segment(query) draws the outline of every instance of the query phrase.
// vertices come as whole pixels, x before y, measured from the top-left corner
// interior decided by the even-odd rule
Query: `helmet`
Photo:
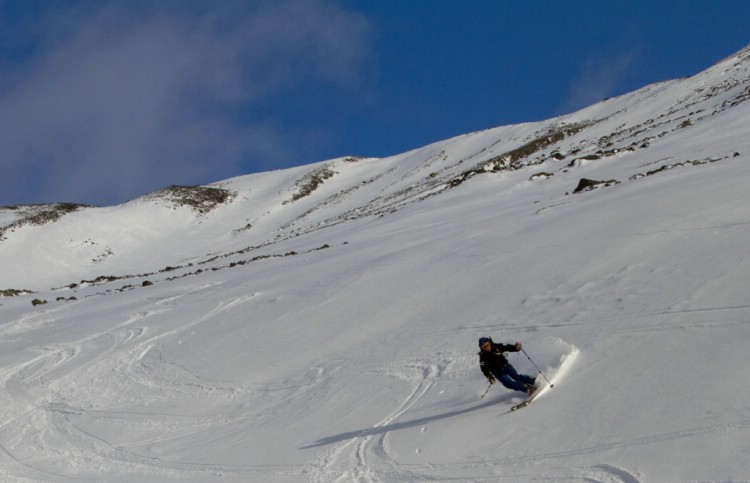
[[[488,342],[492,342],[491,339],[492,338],[485,337],[481,337],[480,339],[479,337],[478,345],[481,347],[484,343]]]

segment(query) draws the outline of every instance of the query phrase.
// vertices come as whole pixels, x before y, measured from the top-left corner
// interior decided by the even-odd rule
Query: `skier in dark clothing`
[[[480,364],[480,368],[490,384],[494,384],[495,379],[499,380],[505,387],[526,393],[530,396],[535,390],[535,379],[526,375],[519,374],[508,361],[503,352],[517,352],[521,350],[522,345],[519,341],[514,344],[495,344],[490,337],[481,337],[479,340],[480,353],[479,351]]]

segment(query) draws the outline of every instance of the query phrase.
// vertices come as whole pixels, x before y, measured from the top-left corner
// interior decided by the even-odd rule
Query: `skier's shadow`
[[[451,411],[441,414],[416,419],[408,421],[396,422],[387,425],[367,428],[329,436],[322,438],[311,444],[301,447],[301,449],[307,449],[336,443],[352,439],[382,434],[392,431],[414,427],[476,411],[508,401],[512,399],[514,395],[510,394],[497,398],[493,399],[478,405],[458,410]]]

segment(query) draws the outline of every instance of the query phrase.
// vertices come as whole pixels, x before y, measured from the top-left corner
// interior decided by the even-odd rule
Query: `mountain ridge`
[[[657,141],[664,143],[677,138],[680,130],[710,131],[712,119],[738,107],[750,98],[750,46],[689,78],[657,83],[552,120],[493,128],[459,136],[387,158],[344,157],[280,171],[247,175],[201,186],[171,186],[119,206],[102,208],[65,203],[24,207],[0,207],[0,259],[9,268],[15,260],[26,259],[26,267],[9,271],[15,276],[2,278],[0,285],[9,289],[22,287],[49,288],[32,282],[45,266],[84,264],[70,280],[55,276],[47,284],[60,285],[109,273],[124,275],[114,261],[124,249],[145,251],[161,238],[154,231],[159,224],[146,221],[149,217],[164,221],[163,226],[173,226],[166,220],[171,212],[178,221],[173,225],[190,237],[198,234],[198,225],[211,226],[211,219],[237,216],[233,227],[220,226],[226,233],[199,234],[198,239],[230,236],[238,240],[230,246],[238,250],[252,246],[262,246],[363,217],[384,216],[410,204],[455,188],[474,176],[528,168],[530,178],[539,179],[565,175],[584,164],[635,155]],[[628,180],[678,167],[713,162],[740,154],[740,146],[720,152],[705,153],[691,152],[682,159],[646,159],[640,172],[634,169]],[[60,239],[67,238],[69,247],[90,257],[67,261],[64,249],[37,264],[28,262],[45,258],[43,251],[35,250],[19,232],[52,230],[54,225],[60,228]],[[122,216],[122,231],[93,240],[73,220],[98,212],[90,218]],[[626,181],[605,176],[592,180],[571,179],[565,194]],[[211,252],[209,246],[198,244],[194,249],[171,258],[170,265]],[[143,265],[137,271],[153,271],[159,267]],[[35,273],[28,277],[20,274],[29,270]],[[211,212],[225,210],[227,217]],[[140,236],[128,233],[130,225]],[[269,181],[272,188],[260,186]],[[122,243],[123,235],[130,243]]]

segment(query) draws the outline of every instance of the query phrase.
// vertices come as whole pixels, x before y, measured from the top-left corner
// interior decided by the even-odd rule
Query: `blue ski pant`
[[[535,384],[535,379],[529,376],[521,374],[518,374],[511,364],[507,364],[497,373],[493,373],[497,379],[507,388],[523,392],[527,392],[526,384]]]

